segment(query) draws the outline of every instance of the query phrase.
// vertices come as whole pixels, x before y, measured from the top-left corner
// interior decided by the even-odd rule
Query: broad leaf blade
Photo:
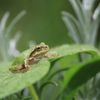
[[[0,65],[0,74],[1,72],[0,78],[0,82],[1,80],[0,85],[0,98],[2,98],[6,96],[16,92],[34,83],[40,79],[48,72],[50,64],[46,59],[42,59],[38,64],[35,65],[37,66],[32,66],[31,69],[24,73],[19,73],[15,74],[11,73],[8,69],[8,67],[10,64],[3,65],[5,64]]]
[[[0,74],[1,72],[0,79],[0,98],[1,98],[8,95],[16,92],[28,86],[29,85],[34,83],[40,79],[48,72],[50,65],[50,64],[46,59],[42,59],[39,63],[35,64],[37,65],[32,67],[28,71],[24,73],[20,73],[14,74],[12,73],[8,70],[11,64],[3,63],[5,64],[0,64]],[[90,53],[96,56],[100,55],[100,53],[96,48],[86,45],[65,45],[51,49],[51,51],[47,53],[47,55],[50,54],[57,54],[60,56],[54,56],[56,57],[49,59],[52,61],[53,61],[68,55],[71,55],[79,53],[84,52]],[[22,53],[16,58],[15,59],[12,65],[20,64],[24,64],[23,63],[24,58],[26,58],[30,52],[32,48],[31,48],[27,50]]]
[[[65,95],[67,95],[66,100],[71,100],[74,95],[79,89],[82,84],[83,84],[98,73],[99,71],[100,73],[100,58],[97,58],[93,59],[87,62],[74,67],[69,70],[68,71],[66,79],[65,77],[64,86],[65,91],[66,89],[67,94]]]
[[[59,55],[55,57],[50,60],[51,61],[55,60],[59,58],[61,58],[68,55],[73,55],[79,53],[84,53],[82,52],[88,53],[95,56],[99,56],[100,54],[99,49],[98,51],[95,47],[87,45],[62,45],[62,46],[51,49],[50,52],[47,53],[47,55],[52,54],[57,54]]]

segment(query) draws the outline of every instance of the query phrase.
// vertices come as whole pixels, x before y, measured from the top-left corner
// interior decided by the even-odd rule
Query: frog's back
[[[19,55],[19,56],[15,58],[14,63],[13,61],[12,65],[20,64],[23,64],[25,59],[29,57],[29,56],[32,51],[33,49],[34,51],[35,46],[33,46],[33,47],[27,50],[26,50]]]

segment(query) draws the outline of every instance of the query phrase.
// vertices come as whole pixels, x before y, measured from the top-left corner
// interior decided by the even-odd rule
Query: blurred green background
[[[43,41],[44,42],[49,45],[50,45],[50,47],[67,43],[72,43],[72,42],[71,38],[67,35],[68,32],[66,28],[64,23],[61,18],[61,11],[66,11],[72,13],[73,13],[72,7],[68,1],[69,0],[15,0],[0,0],[0,19],[2,18],[5,12],[10,11],[10,16],[7,23],[8,25],[21,11],[25,10],[27,11],[26,15],[23,16],[17,24],[15,28],[13,29],[12,36],[17,32],[15,31],[21,31],[23,33],[21,38],[19,42],[18,43],[18,48],[21,52],[22,51],[27,48],[28,48],[28,42],[31,40],[35,41],[36,43],[37,44]]]
[[[87,6],[90,3],[95,1],[95,3],[93,3],[93,9],[91,8],[89,13],[88,14],[88,10],[83,7],[82,8],[82,9],[79,9],[81,7],[76,3],[76,8],[79,6],[78,9],[73,9],[71,4],[69,3],[74,2],[74,4],[76,2],[79,0],[75,0],[29,0],[0,0],[0,22],[1,34],[0,33],[1,39],[0,43],[1,47],[0,49],[1,51],[0,56],[1,56],[0,60],[2,61],[5,60],[5,61],[9,59],[13,56],[15,56],[20,53],[17,50],[17,49],[21,52],[29,48],[29,42],[32,41],[37,44],[41,43],[39,42],[44,42],[51,47],[52,47],[65,44],[77,44],[75,43],[83,44],[87,44],[89,45],[94,44],[91,46],[96,46],[99,50],[100,48],[100,35],[98,29],[100,30],[100,25],[99,18],[98,16],[96,21],[92,18],[94,13],[95,7],[96,9],[99,4],[100,0],[80,0],[79,1],[89,1],[89,3],[88,4],[86,3]],[[53,71],[56,71],[61,68],[71,67],[77,64],[77,66],[81,62],[91,58],[87,55],[82,55],[78,54],[80,55],[70,56],[66,57],[62,59],[53,66],[54,70],[50,73],[51,75]],[[6,28],[4,26],[4,30],[2,30],[1,25],[3,28],[4,23],[2,23],[2,18],[4,18],[4,14],[8,11],[10,12],[10,16],[9,15],[5,15],[10,17],[7,20],[7,24],[6,27],[8,27],[8,29],[12,28],[7,26],[9,26],[14,18],[21,12],[24,10],[28,11],[27,12],[18,22],[14,28],[15,29],[11,30],[11,38],[9,34],[8,37],[8,38],[4,35],[9,33],[5,32]],[[19,41],[18,39],[17,48],[16,50],[16,44],[17,40],[15,38],[15,41],[10,41],[16,37],[18,37],[14,35],[19,31],[23,32]],[[69,23],[67,23],[69,17],[68,16],[69,14],[74,15],[73,17],[75,17],[79,26],[78,27],[76,23],[74,23],[73,24],[73,20],[69,21]],[[91,99],[91,88],[89,89],[85,87],[87,90],[87,92],[85,92],[83,93],[84,97],[88,94],[90,93],[90,96],[89,96]],[[77,41],[79,37],[80,42],[74,41],[76,35],[76,39]],[[80,19],[78,19],[81,15],[82,21],[84,23],[81,23]],[[78,11],[80,10],[80,13],[78,14],[73,11]],[[65,12],[61,15],[62,10],[63,11],[65,11],[69,13],[65,13]],[[72,40],[68,33],[72,34]],[[69,31],[67,29],[68,25],[70,26]],[[95,97],[96,92],[92,95]],[[73,29],[73,25],[75,24],[76,25]],[[88,87],[90,86],[90,82],[87,86]],[[97,30],[95,27],[97,24]],[[98,87],[100,87],[98,83],[97,88]],[[48,94],[51,96],[49,97],[54,97],[50,95],[52,94]],[[58,77],[57,75],[57,80],[59,80]],[[44,82],[48,81],[45,79],[44,79],[45,80]],[[62,21],[62,17],[63,15],[63,19]],[[57,87],[57,89],[61,89],[59,88]],[[50,89],[46,89],[47,91]],[[85,100],[83,99],[85,98],[81,99],[81,100]],[[83,16],[84,14],[85,16],[85,17]],[[13,45],[10,44],[13,43]],[[64,52],[63,49],[62,52]],[[95,90],[94,88],[93,92]],[[67,94],[67,92],[64,93]],[[6,25],[6,20],[5,23]],[[98,37],[98,42],[97,40]],[[64,19],[65,17],[65,21]],[[93,23],[94,21],[94,25]],[[66,26],[65,25],[66,24],[67,24]],[[98,30],[98,34],[97,32]],[[98,78],[97,81],[98,82]]]

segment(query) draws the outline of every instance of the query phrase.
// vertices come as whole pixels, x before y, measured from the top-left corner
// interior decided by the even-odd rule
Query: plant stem
[[[35,90],[31,84],[29,87],[28,85],[28,88],[30,92],[33,99],[34,100],[39,100],[39,99],[35,91]]]

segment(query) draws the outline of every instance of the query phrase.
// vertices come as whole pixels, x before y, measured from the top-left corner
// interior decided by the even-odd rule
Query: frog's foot
[[[18,73],[25,72],[30,69],[30,66],[26,66],[26,68],[24,64],[17,64],[16,66],[19,68],[17,70],[13,70],[9,69],[10,71],[14,73]]]
[[[17,71],[20,72],[25,72],[30,69],[30,66],[28,65],[25,66],[23,63],[22,67],[23,66],[22,68]]]
[[[53,54],[49,55],[44,55],[44,59],[45,58],[48,60],[57,56],[59,56],[59,54]]]
[[[28,65],[24,67],[29,68],[30,68],[30,65]]]
[[[28,65],[27,67],[20,70],[20,72],[25,72],[29,70],[30,68]]]

